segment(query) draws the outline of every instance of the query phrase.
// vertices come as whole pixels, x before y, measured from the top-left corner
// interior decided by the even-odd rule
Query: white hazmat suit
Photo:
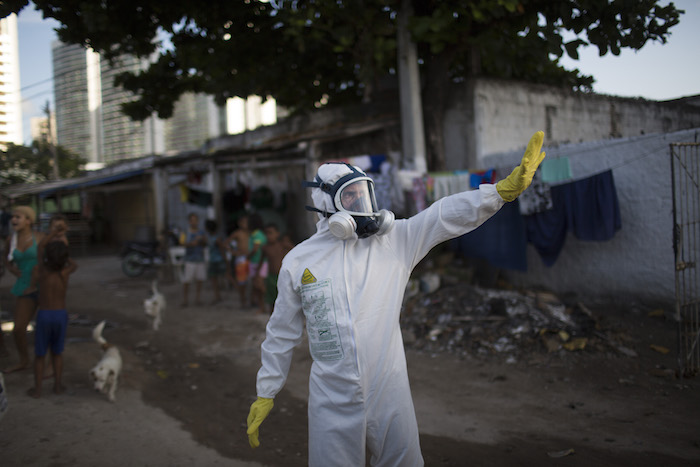
[[[278,297],[266,330],[266,338],[262,345],[262,366],[257,375],[257,395],[261,398],[274,398],[286,381],[294,347],[300,343],[305,325],[313,359],[309,385],[309,466],[361,466],[365,464],[366,447],[371,455],[370,464],[380,466],[423,466],[419,436],[409,384],[399,318],[403,296],[412,270],[436,244],[472,231],[497,212],[504,203],[494,185],[481,185],[478,190],[468,191],[441,199],[422,212],[408,219],[394,221],[393,228],[386,234],[360,239],[340,240],[330,232],[327,219],[323,218],[317,223],[317,232],[285,255],[278,280]],[[319,167],[319,177],[331,184],[350,171],[346,166],[336,164]],[[330,196],[315,187],[312,192],[315,207],[326,212],[335,212]]]

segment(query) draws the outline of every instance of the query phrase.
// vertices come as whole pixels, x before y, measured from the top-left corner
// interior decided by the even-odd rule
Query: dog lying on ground
[[[144,300],[144,312],[153,319],[153,329],[157,331],[162,321],[162,318],[165,310],[166,304],[165,296],[157,290],[157,281],[152,281],[152,296]]]
[[[122,367],[122,359],[119,351],[117,347],[108,343],[102,336],[102,332],[106,322],[102,321],[94,328],[92,336],[94,340],[100,344],[103,350],[103,354],[102,358],[90,372],[90,376],[94,382],[94,390],[108,394],[108,398],[111,402],[115,402],[115,395],[117,388],[118,380]]]

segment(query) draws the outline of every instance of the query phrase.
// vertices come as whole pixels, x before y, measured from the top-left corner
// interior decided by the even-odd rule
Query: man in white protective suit
[[[320,166],[314,181],[304,183],[312,189],[313,210],[320,214],[316,233],[290,251],[284,258],[278,279],[278,297],[266,329],[266,338],[261,346],[262,364],[257,376],[257,400],[251,405],[247,432],[251,447],[259,446],[259,426],[273,408],[273,399],[285,384],[294,349],[301,341],[305,326],[313,362],[310,375],[308,408],[309,466],[364,466],[368,449],[372,466],[420,466],[424,464],[419,443],[419,434],[410,389],[399,319],[403,295],[412,270],[437,244],[475,229],[528,187],[539,164],[545,155],[541,150],[544,134],[540,131],[532,136],[519,166],[506,178],[495,184],[483,184],[477,189],[442,198],[423,211],[407,219],[395,220],[393,213],[377,208],[371,179],[358,168],[344,163],[327,163]]]

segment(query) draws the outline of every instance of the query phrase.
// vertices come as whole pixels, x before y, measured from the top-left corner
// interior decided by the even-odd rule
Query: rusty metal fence
[[[670,145],[673,199],[673,244],[675,259],[675,277],[676,315],[679,325],[678,331],[679,349],[678,357],[681,377],[695,376],[700,370],[700,275],[698,270],[700,266],[700,143],[675,143]]]

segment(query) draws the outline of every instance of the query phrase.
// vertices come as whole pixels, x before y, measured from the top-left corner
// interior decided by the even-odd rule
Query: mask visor
[[[352,215],[363,216],[369,216],[376,215],[378,210],[373,188],[373,181],[368,177],[361,177],[352,179],[345,183],[336,193],[334,201],[337,209],[348,213]]]

